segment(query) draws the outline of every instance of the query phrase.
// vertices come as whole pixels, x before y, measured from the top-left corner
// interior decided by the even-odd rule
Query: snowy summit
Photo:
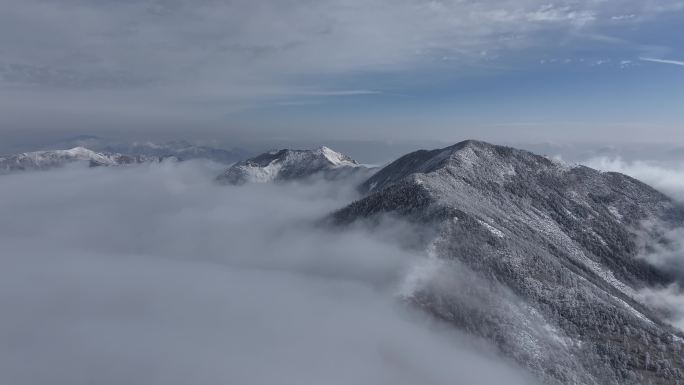
[[[350,174],[360,169],[367,169],[349,157],[324,146],[313,150],[297,150],[285,149],[268,152],[233,165],[217,178],[220,182],[238,185],[246,183],[263,183],[277,181],[283,181],[307,178],[316,175],[321,175],[327,179],[333,179]]]
[[[637,295],[643,287],[666,287],[674,282],[671,272],[654,267],[640,256],[643,247],[652,247],[664,241],[658,229],[643,228],[643,223],[658,223],[667,228],[681,228],[684,224],[684,209],[666,196],[647,185],[625,175],[561,163],[526,151],[470,140],[442,149],[417,151],[404,156],[380,170],[362,184],[366,196],[335,213],[332,218],[339,224],[366,221],[382,223],[379,219],[386,215],[405,219],[421,228],[437,230],[433,237],[426,237],[423,246],[441,268],[435,270],[432,278],[421,276],[422,286],[410,281],[402,294],[405,299],[447,323],[492,341],[508,356],[527,368],[546,385],[585,384],[681,384],[684,377],[684,364],[681,359],[682,333],[661,321],[656,310]],[[660,369],[642,358],[656,356],[662,360]]]

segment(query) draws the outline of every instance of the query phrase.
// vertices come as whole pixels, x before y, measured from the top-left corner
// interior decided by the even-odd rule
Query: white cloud
[[[664,317],[673,325],[684,331],[684,292],[676,283],[665,288],[657,289],[644,289],[639,292],[639,298],[642,302],[655,309],[664,313]]]
[[[677,282],[665,288],[647,288],[640,291],[640,300],[647,306],[661,312],[675,326],[684,330],[684,293],[679,286],[684,283],[684,228],[678,227],[672,228],[661,223],[644,223],[645,228],[649,234],[659,234],[665,242],[651,245],[648,252],[644,252],[641,257],[674,277]],[[620,158],[597,157],[584,163],[591,167],[601,170],[619,172],[634,177],[665,193],[681,203],[684,203],[684,163],[647,161],[625,161]]]
[[[297,78],[303,76],[319,78],[359,73],[376,73],[430,68],[447,55],[453,65],[479,63],[485,50],[493,57],[537,45],[556,44],[546,40],[545,31],[569,32],[581,28],[590,28],[595,21],[611,17],[616,9],[639,11],[643,17],[668,9],[675,1],[662,1],[658,8],[646,7],[636,2],[563,1],[552,4],[540,0],[474,2],[451,0],[434,1],[412,0],[325,0],[313,2],[304,0],[262,1],[233,0],[224,2],[208,1],[120,1],[68,0],[56,1],[26,0],[19,2],[3,2],[0,6],[0,43],[3,48],[0,75],[5,84],[24,87],[51,87],[76,89],[157,88],[162,94],[167,87],[190,94],[203,94],[214,89],[251,89],[258,91],[266,86],[297,87],[302,84]]]
[[[503,0],[481,1],[447,0],[168,0],[115,1],[111,0],[0,1],[0,112],[4,119],[0,132],[20,137],[41,131],[116,135],[121,132],[172,135],[193,126],[198,135],[252,135],[257,129],[272,135],[286,128],[300,137],[327,130],[328,122],[321,123],[319,112],[345,98],[371,99],[401,106],[413,92],[431,96],[424,91],[466,78],[485,79],[487,75],[533,66],[550,55],[563,59],[580,55],[593,65],[598,59],[611,58],[613,63],[634,56],[657,57],[674,54],[667,41],[659,41],[660,46],[646,47],[630,42],[611,18],[616,15],[638,15],[629,21],[630,29],[655,20],[663,13],[677,11],[678,0],[665,0],[660,2],[573,0]],[[350,122],[339,125],[370,126],[374,135],[401,132],[406,136],[411,132],[385,114],[381,120],[359,107],[358,114],[345,114]],[[415,117],[415,123],[443,134],[447,129],[445,113]],[[283,109],[295,119],[280,119]],[[312,114],[300,119],[297,114],[314,110]],[[291,107],[318,105],[315,109]],[[389,131],[379,127],[395,126]]]
[[[623,14],[621,15],[616,15],[611,17],[611,20],[620,21],[628,20],[636,18],[636,15],[634,14]]]
[[[672,60],[661,59],[653,58],[641,57],[640,60],[643,61],[656,63],[665,64],[669,64],[681,66],[684,66],[684,61]]]
[[[3,176],[0,191],[0,314],[0,383],[20,385],[47,384],[193,384],[198,385],[224,383],[255,384],[283,383],[312,384],[447,384],[456,381],[477,385],[530,383],[525,376],[467,338],[401,306],[395,295],[414,264],[423,261],[420,252],[399,248],[396,241],[416,234],[401,224],[387,221],[382,231],[370,233],[356,229],[328,231],[315,221],[355,197],[355,192],[336,184],[219,186],[211,182],[218,169],[212,165],[188,162],[118,168],[89,169],[75,166],[60,170]]]
[[[579,26],[581,26],[590,22],[596,20],[596,14],[590,11],[579,11],[568,6],[560,7],[560,8],[552,4],[547,4],[542,6],[536,11],[528,13],[527,16],[528,20],[532,21],[553,22],[558,22],[567,21]]]
[[[619,172],[633,177],[646,183],[677,200],[684,203],[684,163],[663,162],[638,160],[632,161],[626,161],[619,157],[596,157],[587,161],[581,162],[590,167],[604,171],[610,171]]]

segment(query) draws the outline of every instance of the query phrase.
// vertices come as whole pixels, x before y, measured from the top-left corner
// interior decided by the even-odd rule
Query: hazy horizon
[[[488,141],[477,137],[468,137],[456,138],[452,141],[442,140],[373,140],[305,139],[294,140],[266,138],[242,141],[227,139],[221,140],[214,138],[190,139],[186,136],[173,137],[167,136],[137,136],[115,135],[109,136],[87,135],[65,136],[57,135],[53,137],[39,137],[27,138],[17,143],[7,142],[0,143],[0,155],[10,155],[15,153],[48,150],[68,149],[76,146],[91,147],[96,150],[103,146],[119,144],[148,143],[157,145],[174,142],[186,142],[192,145],[206,146],[211,148],[242,151],[246,157],[277,149],[312,149],[322,146],[327,146],[348,155],[361,162],[380,165],[392,161],[401,156],[413,151],[425,149],[429,150],[451,146],[465,140],[479,140]],[[684,160],[684,145],[668,142],[658,142],[622,143],[614,141],[599,142],[567,141],[499,141],[493,140],[489,143],[524,149],[542,155],[559,158],[571,162],[582,162],[597,157],[605,157],[618,158],[629,161],[638,160],[665,162],[676,162]]]

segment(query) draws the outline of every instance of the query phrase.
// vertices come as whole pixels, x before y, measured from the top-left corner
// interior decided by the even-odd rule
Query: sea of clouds
[[[684,160],[651,161],[645,160],[625,160],[620,157],[595,157],[583,163],[590,167],[604,171],[610,171],[619,172],[628,175],[648,184],[673,198],[684,203]]]
[[[165,163],[116,168],[92,168],[76,165],[47,172],[32,172],[2,176],[0,186],[0,383],[16,385],[155,384],[163,385],[266,384],[274,383],[297,384],[531,384],[531,380],[484,345],[412,310],[400,300],[413,285],[426,253],[406,247],[417,231],[406,224],[388,221],[373,231],[362,228],[328,228],[321,219],[357,197],[352,185],[320,181],[303,184],[219,186],[213,180],[221,169],[215,164],[199,162]]]
[[[676,275],[679,282],[663,288],[648,288],[639,292],[642,301],[652,307],[662,311],[668,318],[672,324],[684,330],[684,228],[662,228],[661,231],[668,242],[667,246],[657,247],[643,257],[655,265]],[[619,172],[628,175],[648,184],[667,195],[679,203],[684,204],[684,161],[676,159],[658,160],[625,160],[620,157],[595,157],[583,163],[590,167],[605,171]],[[653,226],[659,224],[647,224]]]

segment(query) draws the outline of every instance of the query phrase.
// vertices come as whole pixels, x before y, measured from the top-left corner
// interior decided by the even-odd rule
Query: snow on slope
[[[12,155],[4,156],[0,156],[0,172],[7,172],[33,170],[44,170],[62,166],[69,163],[80,162],[87,162],[92,166],[110,166],[157,161],[161,160],[155,157],[137,156],[133,156],[116,153],[96,152],[83,147],[75,147],[67,150],[55,150],[28,152]]]
[[[436,228],[436,234],[423,245],[428,253],[445,261],[440,269],[420,270],[421,288],[410,282],[413,293],[402,292],[408,301],[450,324],[496,342],[503,353],[526,366],[546,384],[684,384],[684,370],[682,333],[667,325],[649,305],[640,301],[635,293],[645,287],[659,287],[671,283],[673,278],[668,272],[659,270],[641,258],[644,221],[684,227],[684,209],[666,196],[633,178],[615,173],[604,173],[582,166],[572,166],[524,151],[475,141],[466,141],[443,149],[415,152],[402,157],[377,172],[361,185],[367,196],[335,213],[332,218],[335,223],[342,225],[369,218],[371,223],[382,223],[373,219],[385,215],[403,218],[425,228]],[[645,356],[657,356],[661,361],[657,366],[644,360]],[[659,242],[658,233],[649,233],[648,242]],[[425,278],[426,271],[435,276]]]
[[[221,182],[230,184],[261,183],[292,180],[305,178],[320,174],[327,178],[335,178],[350,174],[361,169],[366,170],[366,168],[347,156],[337,152],[327,147],[321,147],[314,150],[294,150],[286,149],[268,152],[233,165],[217,178]]]

